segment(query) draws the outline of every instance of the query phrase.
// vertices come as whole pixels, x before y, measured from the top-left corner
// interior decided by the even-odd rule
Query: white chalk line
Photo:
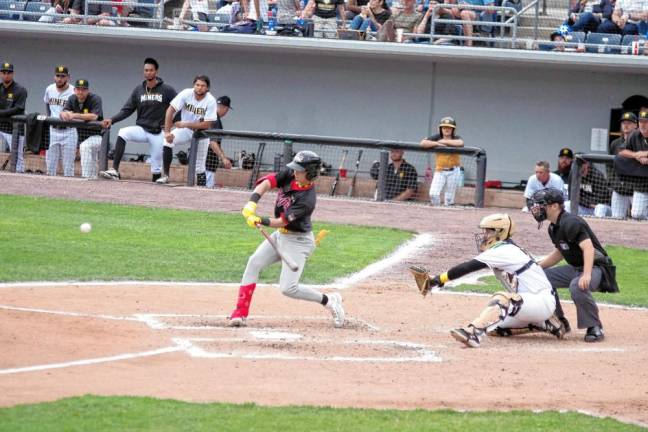
[[[0,305],[0,309],[18,311],[32,313],[38,313],[58,315],[74,317],[85,317],[89,318],[110,320],[127,321],[140,321],[137,317],[120,316],[116,316],[100,314],[93,314],[74,312],[59,311],[43,309],[19,307],[6,305]]]

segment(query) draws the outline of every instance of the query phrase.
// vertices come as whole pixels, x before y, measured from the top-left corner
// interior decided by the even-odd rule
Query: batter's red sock
[[[230,318],[245,318],[249,315],[249,310],[253,294],[256,287],[256,282],[248,285],[241,285],[239,289],[239,295],[237,303],[236,308],[231,314]]]

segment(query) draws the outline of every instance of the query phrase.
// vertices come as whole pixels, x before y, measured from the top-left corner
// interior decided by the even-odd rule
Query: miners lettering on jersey
[[[140,97],[140,103],[148,102],[152,101],[162,103],[163,101],[163,95],[161,94],[156,93],[152,94],[142,94]]]
[[[48,99],[48,103],[51,107],[52,105],[56,106],[60,106],[63,107],[67,101],[67,98],[61,98],[51,97]]]
[[[188,111],[196,115],[203,116],[206,114],[206,108],[204,107],[197,107],[189,103],[185,103],[184,106],[184,110]]]

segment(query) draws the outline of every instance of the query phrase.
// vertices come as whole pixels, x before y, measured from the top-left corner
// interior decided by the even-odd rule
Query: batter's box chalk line
[[[270,332],[255,338],[265,341],[272,340],[279,342],[289,342],[294,344],[299,342],[325,346],[371,346],[395,349],[411,355],[401,357],[375,356],[312,356],[283,353],[258,352],[250,351],[246,352],[239,349],[227,351],[209,351],[199,346],[209,343],[221,345],[225,343],[237,344],[241,346],[252,340],[248,338],[176,338],[172,339],[177,346],[181,346],[192,358],[211,359],[276,360],[282,360],[348,362],[400,363],[419,362],[425,362],[429,363],[442,361],[441,357],[425,345],[402,341],[376,340],[353,340],[325,339],[321,338],[305,340],[298,334],[292,334],[288,341],[285,333],[278,333],[274,337]]]
[[[234,330],[238,329],[227,324],[227,316],[223,315],[174,314],[170,313],[164,314],[137,314],[133,315],[134,319],[144,323],[153,329],[160,330],[183,330],[187,331],[202,330],[221,330],[225,329]],[[321,316],[270,316],[256,315],[248,320],[246,328],[253,328],[264,329],[271,325],[262,323],[272,321],[281,321],[330,322],[332,318]],[[347,317],[343,329],[357,329],[373,332],[380,331],[379,327],[359,318]],[[189,325],[179,325],[172,322],[175,319],[184,319],[198,320],[200,322]],[[279,326],[271,326],[275,330],[286,330],[280,323]],[[258,322],[258,327],[254,324]]]

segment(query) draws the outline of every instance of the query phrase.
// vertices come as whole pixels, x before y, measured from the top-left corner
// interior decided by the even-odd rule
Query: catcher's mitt
[[[437,287],[443,287],[443,286],[438,275],[432,277],[425,268],[416,265],[412,265],[408,267],[410,271],[413,275],[418,288],[424,298],[433,288]]]

